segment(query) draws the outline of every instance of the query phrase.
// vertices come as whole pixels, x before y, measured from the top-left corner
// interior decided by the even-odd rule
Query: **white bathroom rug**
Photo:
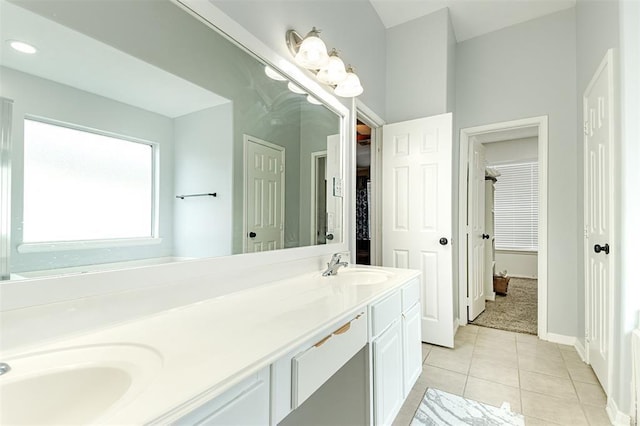
[[[425,394],[410,426],[459,426],[463,425],[484,426],[502,425],[525,426],[524,416],[513,412],[507,407],[499,408],[491,406],[438,390],[429,388]]]

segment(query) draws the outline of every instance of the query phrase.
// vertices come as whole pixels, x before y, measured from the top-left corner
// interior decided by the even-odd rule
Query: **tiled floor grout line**
[[[515,385],[518,393],[517,398],[504,396],[514,404],[520,404],[519,411],[524,417],[550,424],[557,424],[550,418],[546,420],[536,407],[532,412],[536,399],[547,397],[578,404],[580,408],[574,407],[575,414],[591,425],[593,420],[600,422],[595,409],[603,409],[602,403],[597,401],[596,396],[589,387],[581,389],[587,400],[583,401],[578,392],[577,382],[590,386],[594,384],[585,376],[585,380],[575,380],[568,367],[577,363],[565,347],[555,343],[541,341],[537,336],[533,339],[510,333],[504,336],[475,327],[456,335],[455,349],[429,345],[425,350],[426,354],[422,361],[423,369],[431,369],[436,375],[438,370],[459,377],[454,393],[464,398],[470,388],[470,381],[489,382],[499,386],[514,388],[514,379],[495,381],[482,373],[483,366],[487,352],[495,351],[506,354],[503,362],[500,358],[494,358],[494,365],[506,367],[501,363],[509,361],[508,353],[514,355],[516,371],[505,376],[517,378]],[[544,387],[540,387],[533,382],[528,387],[528,399],[537,398],[529,402],[529,414],[525,415],[522,374],[526,372],[530,376],[545,381],[544,376],[555,379],[558,384],[566,383],[568,377],[571,386],[564,387],[565,391],[550,393]],[[418,388],[421,395],[412,397],[410,402],[404,408],[399,425],[403,425],[413,419],[420,408],[424,395],[428,388],[438,389],[438,386],[423,378],[422,384]],[[462,349],[462,353],[457,354],[455,363],[441,363],[442,356],[447,350]],[[544,363],[549,362],[551,369],[543,368],[544,364],[538,366],[537,361],[530,365],[530,361],[520,364],[521,357],[539,359]],[[555,369],[562,366],[565,376],[555,374]],[[503,350],[515,343],[515,351]],[[583,377],[582,371],[577,369],[578,379]],[[575,397],[567,394],[570,388]],[[475,383],[470,391],[475,394]],[[539,366],[544,372],[537,371]],[[479,363],[473,368],[474,362]],[[523,364],[527,369],[522,369]]]

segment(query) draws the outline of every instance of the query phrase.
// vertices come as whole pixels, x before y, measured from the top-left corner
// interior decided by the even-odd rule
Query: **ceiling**
[[[449,9],[457,41],[460,42],[469,39],[500,29],[575,6],[576,0],[370,0],[385,27],[389,28],[434,12],[446,7]]]

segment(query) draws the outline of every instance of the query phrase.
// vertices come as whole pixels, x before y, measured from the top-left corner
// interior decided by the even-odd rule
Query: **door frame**
[[[382,260],[382,183],[382,126],[387,123],[358,99],[355,100],[355,117],[371,128],[371,163],[370,165],[371,195],[370,235],[370,261],[371,265],[382,266]],[[354,225],[353,232],[354,248],[355,246],[355,234],[356,230]],[[354,163],[354,174],[357,169]],[[354,186],[356,181],[354,178]]]
[[[322,151],[316,151],[311,153],[311,181],[310,204],[311,208],[310,215],[310,234],[311,232],[310,239],[312,245],[317,245],[318,236],[317,235],[317,211],[316,213],[317,205],[316,191],[317,185],[317,171],[318,159],[327,157],[327,149]]]
[[[248,180],[248,172],[247,163],[248,159],[247,154],[247,147],[249,143],[259,144],[280,152],[281,158],[281,163],[284,168],[280,176],[281,182],[281,206],[282,222],[284,225],[285,219],[285,202],[286,186],[285,188],[286,178],[285,147],[275,144],[247,134],[243,134],[243,218],[243,228],[242,241],[243,253],[247,253],[247,238],[248,226],[247,222],[248,210],[248,192],[247,188]],[[284,249],[284,227],[282,227],[280,234],[281,245]]]
[[[467,210],[468,184],[467,180],[469,163],[468,152],[475,136],[501,131],[518,130],[528,128],[536,128],[538,133],[538,189],[539,193],[538,208],[538,323],[538,335],[540,339],[547,339],[547,309],[548,259],[548,116],[534,117],[460,129],[460,140],[459,185],[458,232],[459,238],[458,250],[459,302],[459,325],[464,326],[468,323],[467,302],[467,291],[468,287],[467,270]]]

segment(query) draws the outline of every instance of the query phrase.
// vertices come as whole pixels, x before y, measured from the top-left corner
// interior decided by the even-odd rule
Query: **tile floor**
[[[582,362],[574,347],[542,341],[535,336],[470,325],[459,328],[455,338],[455,350],[423,344],[423,371],[394,422],[394,426],[404,426],[409,425],[427,388],[431,387],[498,407],[504,402],[509,402],[513,411],[524,414],[526,425],[610,425],[605,409],[606,397],[598,381],[590,367]]]

